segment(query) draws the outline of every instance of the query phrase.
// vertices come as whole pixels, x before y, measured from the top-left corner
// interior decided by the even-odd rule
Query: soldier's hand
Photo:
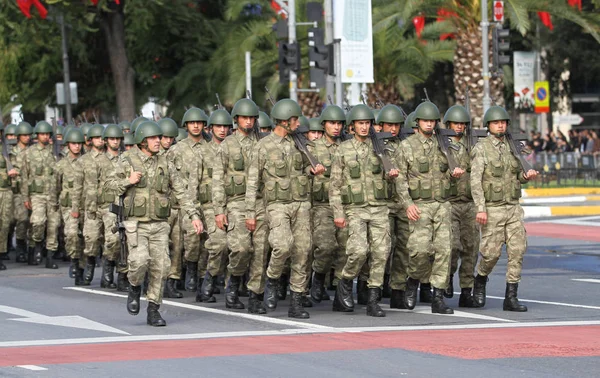
[[[453,171],[451,175],[452,177],[456,178],[460,178],[465,172],[462,168],[458,167],[456,167]]]
[[[70,215],[74,218],[79,218],[79,212],[71,212]]]
[[[532,169],[531,169],[524,173],[524,178],[527,180],[535,179],[539,173],[539,172]]]
[[[30,201],[26,201],[25,200],[24,205],[28,210],[32,210],[32,206]]]
[[[204,230],[204,228],[201,220],[197,219],[193,220],[192,219],[192,224],[195,230],[196,234],[201,234]]]
[[[399,170],[395,168],[393,169],[391,169],[388,174],[387,173],[388,178],[393,179],[399,176]]]
[[[344,218],[335,218],[334,221],[335,226],[339,228],[345,228],[347,225],[346,219]]]
[[[310,170],[313,175],[320,175],[324,173],[325,171],[325,167],[321,164],[319,164],[315,166],[317,167],[312,168],[312,166]]]
[[[227,218],[225,214],[219,214],[215,216],[215,222],[218,228],[225,231],[227,230],[228,222]]]
[[[246,219],[245,221],[247,229],[252,232],[255,231],[256,227],[256,219]]]
[[[133,185],[138,184],[141,179],[142,174],[143,173],[134,171],[132,167],[129,178],[129,181],[132,186]]]
[[[18,176],[18,172],[17,170],[13,168],[14,169],[9,170],[7,173],[9,177],[14,177]]]
[[[485,212],[478,212],[476,215],[476,221],[478,224],[485,225],[487,222],[487,213]]]
[[[417,206],[413,204],[408,207],[406,211],[408,219],[416,222],[420,217],[421,212],[420,210]]]

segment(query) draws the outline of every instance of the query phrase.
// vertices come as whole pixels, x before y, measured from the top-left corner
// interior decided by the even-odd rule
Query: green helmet
[[[184,129],[180,128],[179,130],[179,134],[176,139],[177,143],[178,142],[188,137],[188,132]]]
[[[255,103],[251,100],[247,98],[242,98],[236,102],[232,110],[231,114],[234,119],[238,116],[259,117],[259,110]]]
[[[93,125],[88,123],[84,123],[80,125],[80,127],[85,137],[87,138],[89,130],[90,130]]]
[[[148,121],[150,120],[142,116],[140,116],[133,120],[130,126],[130,131],[133,133],[135,133],[136,128],[142,123],[146,121]]]
[[[400,108],[397,106],[392,104],[388,104],[383,107],[380,111],[376,119],[376,124],[387,123],[395,124],[400,123],[404,123],[405,119]]]
[[[261,128],[273,128],[273,123],[271,119],[268,115],[268,114],[262,111],[260,111],[258,121],[260,129]]]
[[[175,138],[179,135],[179,129],[176,123],[173,119],[169,118],[162,118],[162,119],[158,121],[158,124],[161,128],[163,132],[163,136]]]
[[[41,121],[36,124],[36,125],[33,131],[36,134],[47,133],[51,134],[53,133],[53,129],[51,125],[47,122],[45,121]]]
[[[362,104],[358,104],[352,108],[348,116],[348,123],[352,123],[358,120],[367,120],[374,121],[374,115],[371,109],[366,105]]]
[[[102,137],[103,141],[104,140],[110,137],[113,138],[124,138],[124,134],[122,130],[118,125],[114,124],[110,124],[108,125],[107,125],[103,132]]]
[[[16,133],[17,125],[13,124],[9,124],[5,127],[4,131],[4,135],[15,135]],[[32,127],[30,126],[29,126],[30,128]]]
[[[288,120],[293,117],[298,117],[302,116],[302,112],[301,108],[296,101],[289,99],[282,99],[277,102],[273,107],[271,113],[271,118],[275,120]]]
[[[124,135],[124,139],[123,144],[126,145],[135,145],[134,136],[132,133],[125,133]]]
[[[17,125],[19,126],[9,125],[8,125],[4,133],[8,135],[13,134],[17,136],[22,135],[30,135],[34,133],[32,126],[27,122],[22,121]],[[14,132],[11,133],[11,126],[15,126]]]
[[[470,119],[469,115],[467,111],[463,106],[459,105],[454,105],[447,110],[445,114],[443,119],[443,123],[447,125],[448,122],[463,123],[469,123]]]
[[[483,123],[484,127],[488,127],[488,123],[492,121],[506,120],[510,125],[510,117],[507,111],[503,107],[497,106],[491,106],[486,112],[483,119]]]
[[[70,124],[65,127],[64,126],[63,134],[65,137],[68,133],[68,132],[74,128],[75,128],[75,126],[71,124]]]
[[[56,135],[64,135],[64,127],[60,125],[56,125]]]
[[[430,101],[425,101],[418,105],[415,111],[415,119],[432,120],[439,120],[441,117],[438,107]]]
[[[131,129],[131,123],[126,121],[123,121],[119,123],[119,125],[123,131],[124,132],[129,132]]]
[[[222,109],[216,109],[210,116],[208,122],[208,126],[219,125],[232,126],[233,124],[233,120],[229,113],[226,110]]]
[[[191,121],[208,122],[208,118],[209,118],[205,112],[201,109],[194,107],[192,107],[186,111],[182,119],[181,123],[181,127],[185,127],[186,123]]]
[[[371,108],[372,112],[373,112],[374,120],[378,120],[377,119],[380,113],[381,109],[377,109]]]
[[[309,119],[303,115],[299,117],[299,123],[301,128],[308,130],[310,127]]]
[[[85,138],[83,133],[81,129],[77,128],[71,128],[66,134],[64,140],[65,143],[85,143]]]
[[[135,144],[139,144],[148,137],[157,136],[162,136],[163,134],[161,127],[155,122],[151,121],[144,121],[137,127],[135,132],[134,137]]]
[[[405,122],[405,126],[412,128],[416,128],[417,127],[416,120],[416,114],[414,111],[407,115]]]
[[[105,129],[103,125],[101,124],[94,124],[88,131],[87,135],[88,139],[90,139],[96,137],[102,137]]]
[[[325,108],[321,114],[320,119],[320,123],[322,124],[326,121],[339,121],[345,123],[346,121],[346,116],[343,110],[339,106],[335,105],[330,105]]]
[[[323,126],[320,122],[320,118],[310,118],[309,121],[309,130],[312,131],[319,131],[323,132],[324,131]]]

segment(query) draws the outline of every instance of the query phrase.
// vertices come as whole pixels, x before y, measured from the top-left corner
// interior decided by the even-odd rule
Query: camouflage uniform
[[[15,233],[17,244],[26,245],[28,226],[29,228],[29,217],[28,210],[25,206],[23,197],[21,194],[21,190],[23,181],[22,174],[12,179],[13,203],[13,223],[15,227]],[[21,148],[18,143],[17,145],[12,147],[10,151],[10,158],[12,165],[21,167],[23,162],[23,158],[25,154],[26,148]]]
[[[61,189],[59,198],[60,210],[64,224],[65,242],[66,252],[70,258],[79,260],[82,256],[83,248],[82,232],[83,226],[83,171],[79,157],[72,158],[69,154],[57,163],[57,179]],[[71,214],[73,212],[80,214],[78,218],[74,218]]]
[[[183,236],[182,221],[180,211],[180,207],[175,197],[171,197],[171,213],[167,221],[169,225],[170,229],[169,239],[170,241],[169,255],[171,260],[171,264],[167,278],[167,279],[180,280],[182,275],[183,241]],[[174,153],[168,153],[175,148],[175,144],[167,150],[163,149],[161,145],[161,151],[157,154],[160,156],[165,156],[168,162],[175,165]]]
[[[7,253],[7,246],[9,231],[13,217],[13,203],[12,180],[8,175],[8,167],[3,155],[0,154],[0,254]],[[0,268],[5,266],[0,261]]]

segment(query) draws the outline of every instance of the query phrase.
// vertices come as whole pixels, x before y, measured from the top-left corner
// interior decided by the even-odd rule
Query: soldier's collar
[[[433,136],[429,137],[427,137],[421,133],[417,131],[416,130],[415,134],[420,142],[422,143],[426,143],[426,142],[430,141]]]
[[[504,138],[500,139],[494,136],[492,136],[492,143],[494,146],[498,146],[498,144],[503,143],[504,143]]]

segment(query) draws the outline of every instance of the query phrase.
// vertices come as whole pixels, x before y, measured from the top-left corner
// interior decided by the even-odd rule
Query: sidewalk
[[[521,203],[525,213],[525,218],[529,218],[559,216],[579,216],[600,215],[600,188],[596,187],[576,187],[572,188],[545,188],[523,189]]]

